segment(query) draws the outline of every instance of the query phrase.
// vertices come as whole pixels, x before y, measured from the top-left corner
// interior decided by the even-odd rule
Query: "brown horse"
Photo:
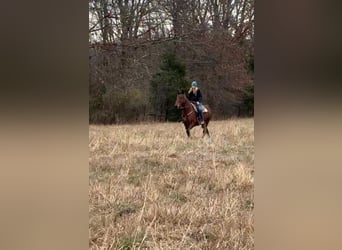
[[[184,93],[179,93],[176,100],[175,105],[178,109],[182,109],[182,120],[186,130],[188,137],[190,137],[190,129],[191,129],[196,126],[200,125],[198,118],[197,112],[192,104],[188,99]],[[207,112],[203,112],[204,124],[202,125],[203,131],[203,137],[204,137],[206,133],[210,138],[209,132],[207,128],[209,122],[211,118],[212,114],[211,110],[208,105],[204,105],[202,106],[208,110]]]

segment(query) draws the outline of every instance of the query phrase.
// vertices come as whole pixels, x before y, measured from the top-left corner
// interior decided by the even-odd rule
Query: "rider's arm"
[[[200,89],[198,89],[197,98],[198,96],[198,100],[201,104],[202,102],[202,95]]]

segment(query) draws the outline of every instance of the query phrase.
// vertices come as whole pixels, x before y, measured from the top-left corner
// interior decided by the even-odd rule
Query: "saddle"
[[[203,104],[202,107],[203,105],[203,109],[202,113],[204,113],[208,112],[208,110]],[[195,104],[191,103],[191,104],[194,108],[196,113],[198,113],[198,112],[197,108]]]

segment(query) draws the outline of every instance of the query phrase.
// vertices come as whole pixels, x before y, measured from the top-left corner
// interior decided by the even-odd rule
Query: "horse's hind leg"
[[[210,137],[209,131],[207,127],[206,128],[206,132],[209,137]]]
[[[206,133],[207,135],[207,128],[205,124],[202,125],[203,130],[203,134],[202,139],[205,135]]]
[[[204,134],[208,134],[209,138],[210,136],[209,131],[206,124],[202,125],[203,130],[203,134],[202,138],[206,135]]]

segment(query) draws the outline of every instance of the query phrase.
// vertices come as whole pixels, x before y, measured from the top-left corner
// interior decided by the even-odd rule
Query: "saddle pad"
[[[208,109],[203,105],[202,104],[203,109],[202,113],[204,113],[208,112]],[[196,105],[195,105],[192,103],[191,103],[194,108],[197,114],[198,111],[196,107]]]

